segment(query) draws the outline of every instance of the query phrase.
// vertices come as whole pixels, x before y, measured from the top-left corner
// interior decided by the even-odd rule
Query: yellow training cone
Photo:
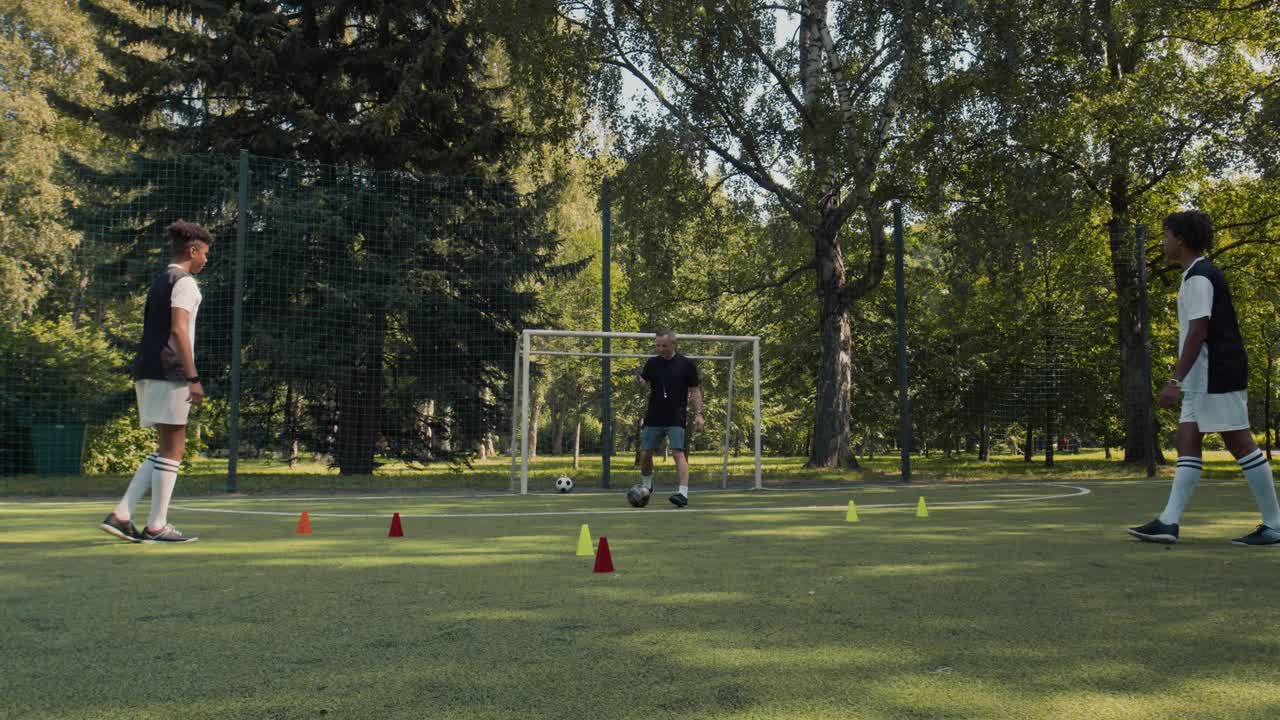
[[[920,496],[916,512],[916,517],[924,518],[930,516],[923,496]]]
[[[595,554],[591,538],[589,529],[587,524],[582,524],[576,552],[576,556],[583,557],[594,557]]]
[[[848,506],[846,517],[846,522],[858,522],[859,520],[854,500],[850,500]]]

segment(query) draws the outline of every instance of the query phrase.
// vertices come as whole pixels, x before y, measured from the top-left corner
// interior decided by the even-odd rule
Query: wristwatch
[[[187,376],[186,381],[191,384],[198,384],[202,381],[199,376],[193,376],[188,378]]]
[[[1169,378],[1168,384],[1181,389],[1184,383],[1176,378]]]

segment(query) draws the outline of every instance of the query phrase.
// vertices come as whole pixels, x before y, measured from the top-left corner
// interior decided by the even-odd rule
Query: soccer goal
[[[511,491],[528,494],[531,444],[536,444],[540,423],[531,418],[531,408],[549,406],[557,413],[556,451],[564,451],[560,446],[566,413],[575,417],[575,453],[582,431],[583,416],[593,422],[594,448],[601,454],[601,487],[611,487],[611,464],[620,449],[635,450],[649,390],[631,384],[646,360],[654,355],[655,333],[528,329],[523,331],[514,352],[511,441]],[[753,477],[746,478],[752,488],[762,488],[761,437],[760,338],[756,336],[677,334],[677,351],[697,362],[703,392],[706,427],[690,439],[690,453],[705,455],[711,451],[713,438],[720,457],[719,486],[729,487],[730,455],[750,451],[754,459]],[[532,397],[535,386],[543,402]]]

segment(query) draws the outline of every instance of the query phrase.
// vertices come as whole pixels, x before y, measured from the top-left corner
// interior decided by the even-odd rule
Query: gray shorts
[[[675,426],[644,426],[642,431],[641,446],[643,450],[658,450],[661,446],[664,435],[669,439],[669,448],[674,451],[685,451],[686,435],[685,427]]]

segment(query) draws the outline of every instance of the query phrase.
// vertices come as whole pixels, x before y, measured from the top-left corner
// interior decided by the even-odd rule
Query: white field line
[[[506,512],[427,513],[423,514],[400,513],[401,518],[451,519],[464,518],[508,518],[554,516],[605,515],[635,513],[637,509],[601,509],[589,510]],[[1033,485],[1037,487],[1053,487],[1073,490],[1074,492],[1027,497],[983,500],[943,501],[933,502],[932,506],[976,506],[1062,499],[1090,494],[1090,489],[1075,485],[1046,483]],[[712,513],[793,512],[848,510],[846,505],[813,506],[753,506],[722,508],[684,508],[677,514]],[[298,516],[298,511],[243,510],[220,508],[197,507],[172,504],[170,508],[194,512],[270,516]],[[391,518],[391,513],[308,513],[313,517],[344,518]],[[858,509],[873,509],[907,507],[915,507],[917,502],[862,504]]]
[[[203,503],[302,502],[371,501],[388,500],[434,500],[488,498],[502,498],[515,499],[523,496],[511,492],[495,493],[439,494],[426,491],[411,494],[298,496],[284,495],[272,495],[249,497],[226,496],[211,498],[193,498],[183,501],[184,506]],[[805,492],[855,492],[869,490],[920,489],[942,487],[1000,487],[1018,485],[1045,487],[1079,487],[1075,485],[1041,482],[1014,482],[992,481],[969,483],[913,483],[909,485],[883,484],[843,487],[835,486],[812,487],[798,486],[794,487],[732,488],[694,488],[694,494],[699,496],[709,494],[733,494]],[[118,499],[114,495],[92,500],[40,501],[0,501],[0,506],[79,506],[84,505],[105,506]],[[526,497],[557,497],[565,500],[623,493],[623,488],[611,489],[587,489],[567,494],[552,491],[530,492]],[[1131,482],[1156,482],[1169,483],[1168,479],[1127,480],[1075,481],[1079,483],[1088,482],[1100,482],[1108,484]]]

